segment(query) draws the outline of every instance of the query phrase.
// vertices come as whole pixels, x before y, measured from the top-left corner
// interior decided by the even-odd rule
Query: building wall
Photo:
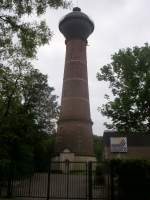
[[[128,149],[127,153],[113,153],[110,151],[110,147],[106,146],[105,145],[104,152],[104,158],[107,159],[150,159],[150,146],[144,147],[138,146],[130,147],[132,146],[128,147]]]

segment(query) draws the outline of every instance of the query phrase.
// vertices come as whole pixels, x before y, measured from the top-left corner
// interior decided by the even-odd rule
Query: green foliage
[[[105,167],[104,163],[101,162],[96,165],[95,177],[94,182],[95,180],[95,184],[99,185],[103,185],[105,182],[106,169],[106,165]]]
[[[105,96],[108,102],[100,108],[102,114],[112,119],[112,124],[105,124],[109,128],[114,128],[119,131],[136,132],[150,132],[150,100],[149,102],[150,96],[150,45],[146,44],[142,47],[136,47],[120,50],[112,56],[112,63],[107,65],[103,66],[97,74],[98,81],[104,81],[109,83],[109,87],[114,95],[114,99],[111,101],[108,95]]]
[[[93,143],[94,151],[96,158],[97,161],[101,161],[103,158],[103,140],[101,136],[94,135],[93,138]]]
[[[70,1],[60,0],[44,0],[40,1],[36,0],[23,0],[19,1],[15,0],[14,1],[10,0],[1,0],[0,3],[0,64],[2,65],[9,66],[16,65],[16,62],[23,62],[22,58],[26,59],[30,58],[31,59],[36,57],[37,49],[40,46],[48,43],[51,38],[52,34],[45,21],[40,19],[40,16],[46,12],[48,8],[54,8],[56,9],[60,7],[66,8],[70,5]]]
[[[52,36],[52,33],[44,20],[41,20],[42,15],[46,12],[48,8],[52,8],[56,9],[60,7],[66,8],[70,5],[70,1],[60,0],[19,0],[1,0],[0,3],[0,164],[9,162],[15,166],[16,170],[23,174],[28,173],[35,164],[35,166],[39,165],[43,162],[49,162],[42,160],[37,165],[37,158],[39,153],[41,159],[42,158],[49,159],[48,153],[52,147],[52,139],[50,136],[55,130],[55,124],[58,112],[57,97],[52,93],[54,89],[48,86],[47,76],[32,68],[30,60],[35,59],[38,47],[48,43]]]
[[[52,156],[54,147],[54,135],[49,135],[51,136],[46,135],[48,136],[45,136],[45,138],[39,138],[39,139],[38,143],[35,144],[34,153],[35,157],[34,155],[35,167],[36,171],[43,171],[41,172],[45,171],[47,172],[49,168],[50,164],[50,160]]]
[[[56,120],[58,113],[57,96],[52,94],[54,89],[48,86],[47,76],[42,74],[37,70],[29,66],[27,68],[22,66],[23,67],[14,67],[12,68],[0,67],[0,89],[1,87],[0,96],[0,163],[6,160],[12,163],[16,166],[16,170],[23,174],[26,173],[37,164],[36,161],[39,154],[41,158],[45,156],[46,161],[40,161],[43,162],[48,162],[51,157],[46,155],[52,150],[51,134],[55,131],[56,125]],[[41,151],[41,155],[39,149],[46,149]]]
[[[116,181],[116,189],[118,193],[119,197],[119,200],[133,199],[137,199],[138,200],[143,199],[148,200],[150,197],[149,189],[150,187],[150,161],[148,160],[112,160],[111,163],[111,170],[113,170],[113,176]]]

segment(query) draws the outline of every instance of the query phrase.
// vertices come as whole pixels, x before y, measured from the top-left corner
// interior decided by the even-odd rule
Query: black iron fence
[[[109,171],[106,166],[96,162],[71,162],[65,161],[67,162],[51,162],[51,163],[47,172],[40,172],[36,169],[32,174],[24,176],[18,175],[12,172],[3,187],[1,185],[1,196],[3,195],[19,197],[43,199],[49,200],[52,199],[89,199],[110,200],[110,180]]]

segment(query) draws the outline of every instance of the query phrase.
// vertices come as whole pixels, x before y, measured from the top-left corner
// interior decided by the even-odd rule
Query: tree
[[[4,67],[0,67],[0,86],[1,90],[0,95],[0,155],[0,161],[12,162],[19,167],[20,172],[22,168],[28,170],[33,166],[37,156],[36,153],[40,151],[37,150],[38,145],[42,149],[44,149],[41,157],[48,153],[50,148],[52,139],[49,135],[55,131],[55,122],[58,113],[57,96],[52,94],[54,89],[48,86],[47,76],[40,73],[38,70],[34,69],[30,66],[27,68],[22,66],[20,67],[18,66],[11,69]],[[23,168],[22,165],[26,165]]]
[[[29,61],[36,58],[37,49],[42,45],[49,43],[52,36],[52,32],[46,24],[46,21],[39,18],[46,12],[48,8],[52,8],[56,9],[60,7],[67,8],[71,3],[66,0],[41,0],[43,1],[35,0],[19,0],[21,1],[16,0],[12,1],[13,0],[1,0],[0,3],[0,66],[3,66],[11,68],[18,65],[26,66],[31,65]]]
[[[93,135],[93,143],[94,151],[97,161],[102,161],[103,159],[103,148],[104,148],[103,144],[103,140],[102,136]]]
[[[14,64],[14,58],[17,58],[21,60],[20,58],[35,58],[38,47],[47,43],[48,43],[51,38],[52,34],[45,21],[38,18],[45,13],[48,7],[56,9],[60,7],[67,8],[71,3],[64,0],[44,0],[40,1],[36,0],[24,0],[20,1],[14,0],[16,1],[8,0],[1,0],[0,3],[0,58],[1,62],[5,65],[10,66]],[[30,21],[29,19],[30,16]]]
[[[34,115],[34,119],[37,125],[43,129],[46,133],[50,134],[54,127],[55,119],[57,118],[58,110],[57,100],[57,96],[52,94],[54,88],[48,86],[47,77],[35,69],[30,66],[28,68],[21,66],[12,68],[0,67],[0,85],[1,89],[0,96],[0,113],[1,111],[0,119],[1,124],[4,119],[11,115],[15,115],[15,113],[21,110],[25,114],[29,115]]]
[[[109,95],[105,95],[106,99],[107,99],[107,103],[103,105],[100,109],[103,115],[108,117],[112,119],[112,124],[105,124],[109,128],[114,128],[119,131],[134,132],[150,132],[150,71],[150,45],[146,44],[141,47],[136,47],[119,50],[120,51],[112,56],[112,62],[102,67],[98,73],[97,72],[97,77],[99,81],[104,81],[109,83],[109,87],[114,97],[111,101]]]
[[[56,120],[58,115],[58,111],[57,96],[52,94],[54,90],[54,88],[49,86],[48,87],[47,76],[42,74],[37,70],[33,69],[23,77],[22,92],[22,100],[24,108],[29,113],[34,113],[35,118],[36,122],[41,129],[48,134],[50,134],[54,131],[55,127]]]
[[[52,8],[56,9],[60,7],[66,8],[70,5],[70,1],[60,0],[19,0],[1,0],[0,3],[0,165],[4,165],[12,161],[16,162],[18,166],[24,164],[31,162],[35,159],[38,145],[44,149],[44,144],[49,150],[49,145],[51,142],[47,143],[44,141],[51,140],[49,134],[55,130],[55,122],[58,111],[56,96],[52,94],[54,89],[48,86],[47,80],[47,76],[43,75],[37,70],[33,69],[31,63],[32,59],[35,59],[38,47],[48,43],[52,36],[52,32],[47,26],[45,21],[40,18],[47,10],[48,8]],[[25,169],[29,167],[22,167]]]

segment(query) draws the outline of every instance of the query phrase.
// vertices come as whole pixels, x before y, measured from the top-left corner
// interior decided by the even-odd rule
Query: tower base
[[[58,155],[53,158],[52,161],[63,162],[67,161],[72,162],[91,162],[89,161],[94,162],[96,161],[96,157],[95,156],[91,156],[77,155],[69,150],[70,149],[66,149]]]
[[[96,158],[93,156],[86,156],[74,155],[76,154],[68,151],[70,150],[66,149],[67,150],[63,150],[65,151],[61,153],[57,156],[52,159],[51,168],[52,170],[61,172],[62,173],[67,173],[73,171],[85,171],[87,168],[89,162],[91,162],[96,163]],[[95,168],[94,166],[93,171]]]

